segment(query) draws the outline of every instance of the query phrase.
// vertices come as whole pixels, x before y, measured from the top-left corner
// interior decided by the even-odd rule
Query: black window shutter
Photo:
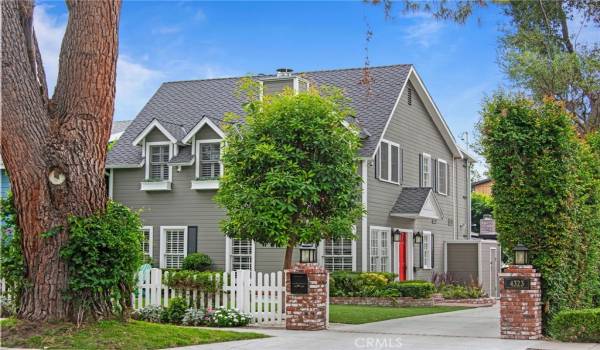
[[[420,252],[419,257],[419,268],[423,268],[423,240],[421,237],[421,243],[419,243],[419,250]]]
[[[380,156],[381,150],[380,147],[375,156],[374,167],[375,165],[375,178],[379,179],[379,169]]]
[[[423,155],[421,154],[419,154],[419,187],[423,187]]]
[[[432,187],[435,193],[436,191],[437,193],[437,159],[431,159],[432,165],[432,177],[431,175],[432,183]]]
[[[196,226],[188,226],[188,230],[187,251],[188,254],[195,253],[197,252],[197,237],[198,227]]]
[[[435,258],[435,249],[434,238],[434,234],[431,234],[431,245],[430,249],[431,253],[431,268],[434,268]]]
[[[400,183],[403,184],[404,182],[404,149],[400,149]]]

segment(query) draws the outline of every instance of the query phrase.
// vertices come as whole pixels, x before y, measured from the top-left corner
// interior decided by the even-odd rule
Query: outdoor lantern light
[[[316,258],[316,246],[313,244],[301,244],[299,248],[300,252],[300,263],[316,263],[317,259]]]
[[[400,230],[395,230],[393,233],[393,241],[395,242],[399,242],[400,240],[401,233]]]
[[[513,249],[514,255],[514,261],[515,265],[527,265],[528,263],[528,248],[521,244],[517,244]]]
[[[422,236],[421,232],[417,232],[414,236],[414,243],[417,244],[421,244],[422,242]]]

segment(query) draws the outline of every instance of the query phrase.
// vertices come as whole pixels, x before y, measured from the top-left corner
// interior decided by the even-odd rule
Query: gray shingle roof
[[[111,134],[113,134],[125,131],[126,128],[131,124],[132,120],[123,120],[121,121],[113,121],[112,125]]]
[[[407,214],[419,214],[428,196],[432,189],[428,187],[427,188],[407,187],[402,189],[402,191],[398,197],[390,213]]]
[[[172,158],[169,162],[170,165],[175,165],[188,164],[195,159],[191,153],[191,146],[186,146],[184,147],[179,147],[178,155]]]
[[[242,114],[241,101],[234,95],[240,78],[229,78],[185,81],[164,83],[147,103],[125,132],[117,144],[108,155],[107,163],[109,166],[130,164],[139,165],[141,161],[141,147],[132,145],[132,141],[153,119],[157,119],[179,140],[205,115],[219,126],[226,112]],[[400,92],[410,71],[411,65],[393,65],[370,68],[369,72],[372,82],[369,89],[366,85],[360,83],[363,76],[363,68],[344,69],[298,73],[310,81],[320,85],[335,86],[342,89],[345,96],[351,100],[350,105],[355,111],[359,126],[367,130],[363,135],[363,145],[360,151],[360,156],[369,157],[373,154]]]

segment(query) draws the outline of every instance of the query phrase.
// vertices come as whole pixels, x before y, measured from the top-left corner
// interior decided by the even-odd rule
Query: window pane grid
[[[353,258],[352,251],[352,240],[344,238],[342,238],[335,240],[327,239],[324,243],[324,248],[323,255],[325,268],[330,271],[338,271],[343,270],[348,271],[352,271],[352,262]]]
[[[249,240],[231,239],[231,259],[232,271],[241,270],[253,270],[253,242]]]
[[[144,236],[141,244],[142,246],[142,250],[144,254],[150,256],[150,246],[152,243],[150,240],[150,230],[146,229],[143,229],[142,231]]]
[[[207,178],[213,178],[221,176],[220,171],[221,166],[220,161],[220,143],[207,143],[200,145],[200,176]]]
[[[370,241],[371,244],[370,249],[370,271],[377,272],[384,272],[388,271],[388,267],[389,257],[388,250],[389,242],[388,231],[379,229],[371,229],[370,236],[371,234]]]
[[[164,233],[166,237],[165,254],[164,253],[166,268],[181,268],[183,260],[185,256],[185,231],[180,229],[178,230],[168,230]]]
[[[157,146],[150,146],[150,179],[159,180],[168,180],[169,176],[169,168],[168,164],[169,158],[169,145],[159,145]]]

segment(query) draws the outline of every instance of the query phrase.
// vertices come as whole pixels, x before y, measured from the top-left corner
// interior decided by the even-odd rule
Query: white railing
[[[164,275],[169,272],[153,268],[140,273],[137,292],[132,295],[132,304],[136,310],[148,305],[157,305],[168,306],[170,300],[175,297],[182,297],[191,305],[197,308],[204,309],[222,307],[235,308],[245,313],[252,315],[254,323],[278,323],[283,322],[285,317],[284,302],[285,285],[282,272],[265,273],[246,270],[241,270],[230,273],[214,274],[215,284],[220,288],[215,292],[206,292],[194,289],[174,289],[162,283]]]

